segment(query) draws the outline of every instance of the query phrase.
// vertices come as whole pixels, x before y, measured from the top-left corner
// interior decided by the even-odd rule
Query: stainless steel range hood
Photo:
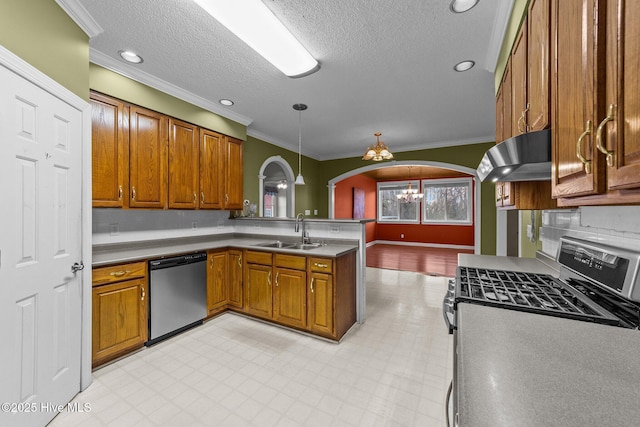
[[[477,169],[478,175],[482,181],[488,180],[509,182],[516,181],[538,181],[551,179],[551,138],[549,129],[517,135],[498,144],[487,151]]]

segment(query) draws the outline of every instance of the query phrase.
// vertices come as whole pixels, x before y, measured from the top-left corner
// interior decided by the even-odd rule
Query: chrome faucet
[[[305,230],[304,214],[300,213],[296,216],[295,230],[294,228],[295,233],[296,232],[302,231],[301,235],[302,237],[302,244],[309,243],[309,238],[308,234]],[[302,228],[299,226],[302,225]]]

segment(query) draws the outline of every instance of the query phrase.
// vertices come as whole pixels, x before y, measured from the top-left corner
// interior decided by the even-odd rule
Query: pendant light
[[[389,160],[394,158],[393,154],[389,150],[385,144],[381,141],[379,139],[382,134],[379,132],[377,132],[373,135],[376,136],[377,140],[376,144],[369,147],[362,158],[362,160],[372,160],[374,161]]]
[[[400,203],[411,203],[420,201],[424,195],[423,193],[419,193],[417,189],[413,189],[410,181],[407,189],[402,190],[401,194],[398,194],[397,197]],[[411,180],[411,166],[409,166],[409,177]]]
[[[304,179],[301,173],[301,113],[308,108],[306,104],[299,103],[293,105],[293,109],[299,112],[299,120],[298,151],[298,174],[295,181],[295,185],[305,185]]]

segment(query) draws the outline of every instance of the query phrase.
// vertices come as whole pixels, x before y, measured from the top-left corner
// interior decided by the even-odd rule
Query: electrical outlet
[[[306,215],[310,215],[311,213],[312,212],[308,209],[306,209],[304,214]]]
[[[331,228],[330,226],[330,232],[333,233],[339,233],[340,231],[340,227],[336,226],[332,226]]]
[[[119,226],[116,222],[115,224],[110,224],[109,227],[109,232],[111,236],[115,236],[119,235]]]
[[[224,220],[218,220],[217,223],[217,228],[224,228]]]
[[[318,210],[316,209],[314,209],[314,215],[317,216],[318,214]]]
[[[195,230],[198,228],[198,224],[197,221],[193,221],[191,225],[191,229],[194,230]]]

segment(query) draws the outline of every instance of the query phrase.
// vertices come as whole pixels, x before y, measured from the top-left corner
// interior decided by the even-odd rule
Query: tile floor
[[[61,413],[48,425],[52,427],[73,426],[260,426],[444,426],[444,395],[452,374],[452,338],[446,333],[440,308],[448,279],[407,272],[367,268],[367,320],[350,331],[340,344],[330,343],[232,314],[225,314],[196,328],[95,371],[92,385],[73,400],[82,404],[89,404],[92,411],[83,413]]]

